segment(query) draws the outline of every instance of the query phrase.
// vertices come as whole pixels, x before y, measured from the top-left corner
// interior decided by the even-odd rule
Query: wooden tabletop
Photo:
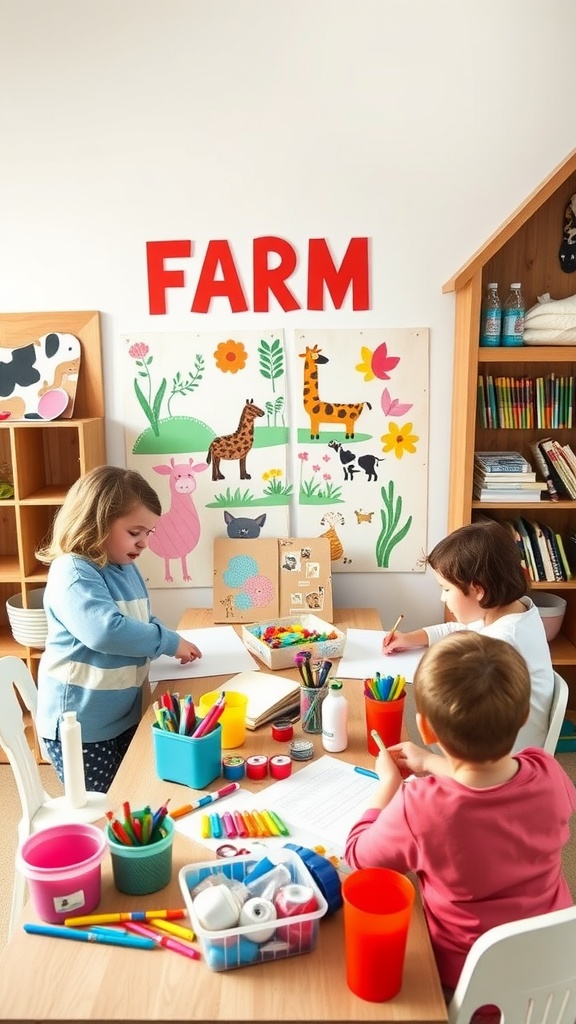
[[[103,1022],[156,1021],[373,1021],[446,1022],[447,1014],[421,904],[416,902],[409,933],[402,990],[396,998],[386,1003],[370,1003],[352,995],[345,982],[343,911],[321,920],[316,948],[310,953],[225,972],[212,972],[203,960],[192,961],[166,950],[144,951],[66,941],[26,934],[18,925],[0,959],[0,1020],[46,1022],[99,1021]],[[169,795],[174,807],[200,795],[189,788],[160,780],[156,775],[150,730],[152,710],[148,709],[109,792],[110,809],[116,809],[128,798],[135,808],[149,803],[158,807]],[[128,897],[115,890],[108,854],[102,865],[102,898],[97,912],[183,906],[178,880],[179,869],[186,864],[213,859],[210,850],[177,833],[174,841],[172,881],[156,896]],[[354,698],[353,683],[345,684],[350,705],[349,746],[339,757],[372,768],[374,759],[367,753],[361,687]],[[374,609],[335,610],[334,621],[340,628],[382,629],[379,617]],[[258,753],[284,752],[284,746],[273,741],[269,724],[249,733],[240,752],[243,756]],[[211,609],[187,609],[178,629],[204,628],[213,624]],[[214,688],[214,678],[187,680],[186,690],[197,700],[200,694]],[[38,921],[38,916],[28,902],[21,921]],[[320,737],[306,736],[314,741],[316,756],[324,754]],[[261,789],[265,783],[241,782],[247,789]],[[296,738],[302,733],[299,722],[295,727]],[[218,779],[208,789],[223,785]],[[281,670],[284,676],[297,670]],[[294,761],[293,771],[303,766]]]

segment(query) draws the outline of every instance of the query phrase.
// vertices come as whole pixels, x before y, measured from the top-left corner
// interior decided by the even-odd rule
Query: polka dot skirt
[[[86,790],[94,792],[107,792],[135,733],[137,727],[135,726],[116,737],[105,741],[94,743],[85,743],[82,748],[83,752]],[[47,752],[60,779],[63,783],[62,749],[60,740],[43,739]]]

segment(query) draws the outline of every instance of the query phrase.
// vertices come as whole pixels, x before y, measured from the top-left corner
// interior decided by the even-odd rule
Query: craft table
[[[368,1003],[350,993],[345,978],[343,918],[342,910],[321,921],[317,946],[311,953],[224,972],[212,972],[203,961],[192,961],[166,950],[145,951],[67,941],[27,934],[17,926],[0,959],[0,1020],[50,1022],[98,1021],[102,1022],[167,1021],[308,1021],[446,1022],[447,1014],[422,908],[417,899],[409,932],[402,992],[387,1003]],[[185,787],[162,781],[156,777],[150,727],[154,712],[148,708],[109,793],[110,809],[117,809],[128,798],[134,808],[150,803],[157,807],[169,796],[175,807],[201,795]],[[122,895],[113,886],[109,854],[102,866],[102,898],[97,912],[183,906],[178,880],[179,868],[192,862],[211,859],[211,852],[177,833],[174,844],[172,882],[158,894],[139,898]],[[346,688],[350,703],[350,743],[341,757],[370,768],[374,761],[366,751],[363,703],[359,684],[357,700],[350,699],[353,681]],[[372,609],[335,610],[334,622],[339,628],[382,629],[377,612]],[[266,725],[248,733],[241,754],[271,753],[271,727]],[[203,628],[212,624],[211,609],[187,609],[178,629]],[[191,692],[195,698],[215,686],[214,677],[195,681],[180,693]],[[39,920],[28,902],[20,921]],[[317,757],[323,752],[319,735],[313,738]],[[265,785],[244,780],[241,784],[252,790]],[[221,787],[223,780],[216,780],[208,789]],[[299,722],[295,727],[295,737],[301,734]],[[295,761],[293,771],[303,766]]]

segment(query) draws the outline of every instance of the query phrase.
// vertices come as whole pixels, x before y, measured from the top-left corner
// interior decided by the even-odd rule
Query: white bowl
[[[563,621],[567,604],[565,599],[553,593],[538,591],[532,591],[531,595],[533,602],[537,607],[543,623],[546,635],[548,641],[554,640],[560,631]]]
[[[28,609],[23,607],[23,596],[21,592],[14,595],[7,599],[6,604],[7,610],[9,615],[13,612],[17,614],[22,611],[26,613],[33,612],[44,612],[43,603],[45,591],[45,587],[28,591],[27,598]]]

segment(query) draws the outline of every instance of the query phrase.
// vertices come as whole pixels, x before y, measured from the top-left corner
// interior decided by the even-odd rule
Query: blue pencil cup
[[[194,789],[202,789],[221,775],[222,737],[221,725],[217,723],[213,730],[198,738],[165,731],[155,722],[152,727],[156,771],[159,778],[184,785]],[[201,720],[197,719],[196,724]]]

